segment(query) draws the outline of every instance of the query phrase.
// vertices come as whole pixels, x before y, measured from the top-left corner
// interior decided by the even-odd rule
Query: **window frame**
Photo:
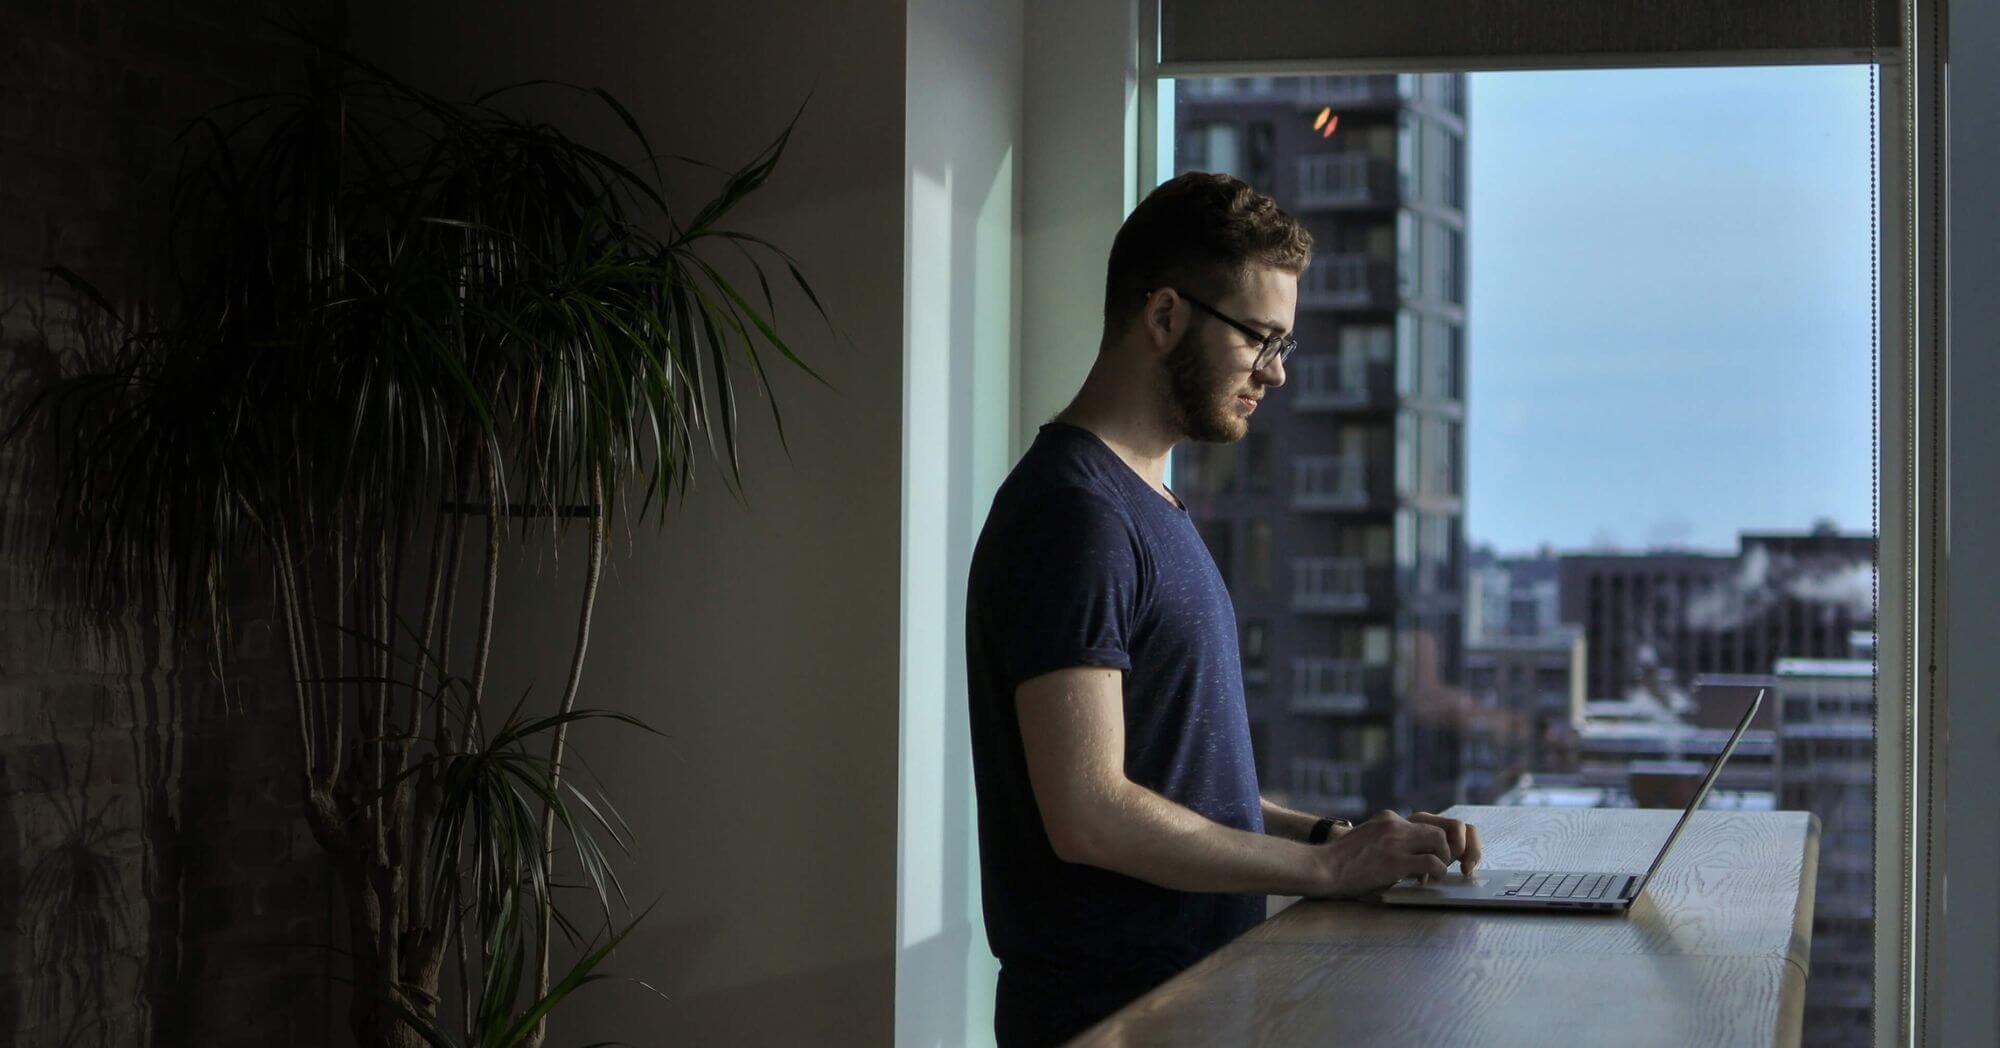
[[[1947,399],[1944,309],[1947,273],[1940,248],[1945,218],[1942,133],[1945,0],[1885,3],[1877,19],[1894,22],[1897,39],[1880,45],[1875,108],[1879,206],[1877,352],[1879,383],[1877,426],[1878,663],[1875,780],[1876,955],[1874,968],[1875,1044],[1942,1043],[1945,971],[1939,921],[1944,872],[1944,784],[1936,771],[1949,751],[1941,712],[1947,709],[1949,603],[1943,599],[1946,435],[1937,423]],[[1159,183],[1161,141],[1172,141],[1173,107],[1164,82],[1178,76],[1399,73],[1865,63],[1869,53],[1841,41],[1791,49],[1674,51],[1663,36],[1655,49],[1568,56],[1425,56],[1161,62],[1161,4],[1136,3],[1135,140],[1128,156],[1129,196],[1140,200]],[[1385,5],[1367,23],[1417,23],[1456,17],[1454,6]],[[1271,24],[1310,18],[1311,4],[1285,4],[1253,32],[1286,33]],[[1991,970],[1992,946],[1954,942],[1952,957],[1971,949],[1967,970]],[[1615,27],[1624,17],[1597,7],[1594,19]],[[1352,8],[1338,14],[1347,25],[1359,24]]]

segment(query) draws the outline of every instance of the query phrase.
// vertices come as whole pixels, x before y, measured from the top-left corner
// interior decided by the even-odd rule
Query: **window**
[[[1246,585],[1250,593],[1258,595],[1268,595],[1272,587],[1272,529],[1269,521],[1261,518],[1249,521],[1246,536],[1245,564]]]
[[[1398,312],[1396,323],[1396,393],[1403,397],[1414,397],[1420,394],[1420,340],[1424,326],[1423,317],[1411,310],[1406,309]]]
[[[1274,172],[1275,168],[1275,127],[1269,120],[1253,121],[1249,126],[1245,166],[1241,172],[1231,171],[1258,191],[1267,194],[1275,192]]]
[[[1198,531],[1205,543],[1226,587],[1234,590],[1234,522],[1227,519],[1212,519],[1199,522]]]
[[[1780,616],[1684,639],[1673,624],[1695,597],[1683,583],[1682,568],[1639,562],[1621,578],[1586,579],[1579,594],[1561,590],[1554,561],[1563,554],[1607,547],[1636,556],[1651,555],[1642,524],[1601,541],[1590,533],[1511,536],[1501,549],[1550,551],[1514,576],[1515,592],[1492,595],[1489,609],[1521,604],[1522,637],[1534,637],[1557,621],[1556,609],[1577,606],[1590,670],[1588,681],[1572,681],[1568,654],[1510,652],[1468,669],[1462,632],[1467,529],[1509,517],[1543,517],[1551,528],[1589,527],[1642,500],[1606,494],[1609,477],[1676,484],[1676,471],[1710,475],[1755,469],[1754,454],[1689,450],[1689,426],[1652,425],[1674,375],[1641,347],[1680,301],[1680,313],[1727,310],[1732,317],[1756,317],[1763,303],[1749,299],[1725,306],[1731,287],[1712,279],[1727,266],[1750,265],[1769,244],[1745,236],[1740,203],[1756,186],[1707,185],[1716,212],[1738,214],[1734,226],[1704,214],[1707,251],[1695,260],[1658,261],[1676,250],[1672,223],[1618,227],[1619,216],[1678,214],[1660,197],[1661,169],[1689,151],[1661,149],[1649,167],[1633,166],[1593,211],[1581,201],[1607,184],[1602,169],[1548,163],[1551,140],[1578,148],[1574,114],[1554,102],[1534,117],[1534,135],[1500,140],[1484,100],[1468,117],[1467,88],[1483,90],[1480,75],[1402,74],[1395,85],[1410,104],[1393,113],[1357,109],[1328,144],[1312,146],[1392,155],[1400,206],[1371,213],[1357,207],[1299,209],[1317,237],[1341,254],[1367,254],[1395,267],[1398,302],[1377,313],[1353,305],[1302,306],[1300,325],[1334,338],[1342,367],[1365,355],[1396,392],[1391,404],[1320,403],[1270,420],[1282,474],[1293,455],[1336,455],[1367,447],[1371,472],[1395,504],[1271,518],[1285,521],[1286,556],[1357,557],[1390,569],[1382,624],[1370,620],[1376,608],[1321,611],[1285,623],[1316,656],[1350,661],[1364,650],[1382,671],[1399,712],[1409,708],[1416,683],[1519,702],[1536,718],[1567,726],[1573,685],[1589,700],[1620,697],[1644,648],[1680,679],[1702,672],[1771,673],[1770,661],[1847,627],[1808,629]],[[1384,764],[1380,781],[1362,785],[1371,805],[1429,806],[1472,796],[1502,767],[1525,768],[1551,777],[1577,772],[1567,731],[1524,731],[1519,742],[1444,718],[1414,726],[1399,721],[1371,737],[1358,724],[1329,728],[1322,718],[1310,735],[1312,758],[1354,760],[1366,749]],[[1781,739],[1762,787],[1773,801],[1817,813],[1825,825],[1823,856],[1845,835],[1865,852],[1870,846],[1868,818],[1856,825],[1837,792],[1873,750],[1867,738]],[[1784,723],[1865,724],[1873,714],[1850,690],[1786,697]],[[1867,469],[1844,474],[1816,462],[1831,489],[1852,480],[1860,516],[1841,523],[1847,533],[1867,525]],[[1246,587],[1262,572],[1261,539],[1239,523],[1237,582]],[[1866,449],[1869,416],[1866,356],[1859,356],[1861,400],[1842,422]],[[1501,74],[1489,78],[1566,77],[1579,86],[1538,96],[1575,99],[1596,90],[1589,71]],[[1738,534],[1667,538],[1659,548],[1738,549]],[[1815,453],[1795,450],[1752,500],[1804,474],[1796,467]],[[1765,351],[1763,343],[1722,347],[1692,336],[1677,344],[1701,347],[1725,360]],[[1579,377],[1621,380],[1529,405],[1530,392],[1578,385]],[[1602,251],[1591,261],[1545,245],[1580,235]],[[1775,82],[1826,70],[1771,66],[1758,72]],[[1823,891],[1836,894],[1856,889],[1855,877],[1829,873]],[[1246,482],[1253,456],[1271,452],[1238,447]],[[1706,287],[1706,306],[1689,311],[1694,287]],[[1496,157],[1527,169],[1504,179]],[[1796,392],[1783,383],[1764,394],[1781,400]],[[1286,135],[1279,136],[1277,167],[1288,163]],[[1850,275],[1867,261],[1861,254],[1844,260]],[[1587,132],[1629,146],[1613,129]],[[1754,102],[1748,85],[1729,111]],[[1841,220],[1869,214],[1865,198]],[[1496,264],[1492,246],[1515,242]],[[1490,213],[1473,189],[1494,194]],[[1619,113],[1617,125],[1630,125],[1638,110]],[[1671,506],[1717,505],[1679,497]],[[1604,462],[1609,447],[1633,449]],[[1870,965],[1838,955],[1830,963]],[[1547,475],[1522,483],[1532,467]]]
[[[1253,672],[1261,677],[1267,669],[1267,654],[1266,650],[1267,622],[1261,619],[1245,619],[1241,627],[1240,648],[1241,661],[1247,679]]]
[[[1395,454],[1395,487],[1399,497],[1413,497],[1417,493],[1418,437],[1417,421],[1414,415],[1406,411],[1398,414],[1396,419]]]
[[[1415,201],[1421,199],[1421,152],[1423,121],[1415,112],[1407,109],[1399,113],[1397,129],[1397,164],[1399,191],[1404,201]]]
[[[1465,305],[1464,272],[1464,233],[1456,229],[1444,228],[1446,246],[1440,257],[1441,266],[1444,272],[1441,291],[1443,299],[1455,305]]]
[[[1416,214],[1407,210],[1398,211],[1396,233],[1399,294],[1407,298],[1418,296],[1420,285],[1421,246],[1419,240],[1422,226]]]
[[[1245,493],[1268,494],[1271,490],[1273,469],[1271,458],[1271,434],[1266,430],[1253,430],[1241,442],[1244,460],[1242,474]]]
[[[1449,207],[1463,211],[1465,207],[1464,182],[1465,158],[1465,144],[1463,138],[1455,134],[1449,136],[1447,142],[1448,161],[1441,173],[1443,180],[1442,202]]]
[[[1386,324],[1354,324],[1342,326],[1338,335],[1339,355],[1345,365],[1352,367],[1389,363],[1395,351],[1395,330]]]
[[[1181,171],[1195,170],[1224,173],[1240,176],[1243,167],[1241,136],[1238,126],[1232,121],[1212,121],[1196,125],[1181,140],[1182,148],[1178,150]]]
[[[1428,320],[1422,324],[1421,354],[1422,362],[1421,394],[1427,399],[1448,400],[1458,399],[1454,376],[1453,335],[1457,328],[1449,322],[1440,318]]]
[[[1464,365],[1464,328],[1452,323],[1449,327],[1449,398],[1455,400],[1463,399],[1465,386]]]

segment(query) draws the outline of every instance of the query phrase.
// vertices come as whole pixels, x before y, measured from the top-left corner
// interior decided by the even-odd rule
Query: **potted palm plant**
[[[172,198],[168,252],[179,290],[141,321],[117,313],[82,275],[55,271],[116,323],[110,347],[33,392],[3,435],[44,468],[14,477],[48,505],[45,564],[71,606],[106,611],[157,595],[171,630],[212,638],[220,665],[243,564],[276,596],[301,759],[303,816],[332,861],[348,914],[353,1030],[363,1044],[541,1044],[550,1008],[586,981],[625,932],[612,911],[621,894],[611,854],[628,839],[614,805],[578,784],[566,761],[567,727],[586,716],[638,723],[614,710],[579,704],[592,611],[613,518],[663,514],[691,482],[697,440],[723,433],[731,492],[741,484],[730,357],[742,353],[769,397],[759,340],[819,380],[779,334],[761,253],[776,257],[824,321],[828,316],[793,258],[775,245],[721,224],[770,177],[804,108],[760,155],[724,176],[720,191],[688,218],[669,207],[659,165],[656,154],[630,112],[607,92],[544,81],[508,86],[463,104],[438,98],[338,49],[322,48],[299,91],[232,102],[191,122]],[[487,672],[503,547],[517,535],[553,543],[580,524],[590,550],[566,679],[559,695],[504,694]],[[627,159],[501,108],[520,91],[577,91],[615,117],[635,154]],[[558,857],[595,896],[593,932],[557,901]],[[755,271],[762,308],[706,256],[726,247]],[[570,935],[580,958],[562,974],[550,971],[556,934]],[[447,971],[463,1008],[440,1014]]]

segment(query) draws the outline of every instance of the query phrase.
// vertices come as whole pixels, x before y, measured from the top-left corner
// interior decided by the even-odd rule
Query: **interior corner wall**
[[[423,85],[456,94],[542,76],[605,88],[626,103],[657,149],[735,168],[767,145],[814,92],[776,169],[724,222],[790,251],[841,333],[836,341],[778,262],[766,255],[780,332],[832,388],[818,384],[767,346],[759,350],[774,393],[763,395],[746,360],[733,360],[746,505],[728,493],[719,464],[702,453],[692,493],[671,508],[664,528],[615,526],[579,703],[634,713],[667,738],[585,722],[570,741],[632,824],[635,852],[620,866],[635,910],[659,902],[605,966],[610,974],[647,980],[666,1000],[622,981],[591,984],[555,1011],[555,1043],[609,1040],[652,1045],[885,1045],[894,1035],[902,453],[906,4],[882,0],[811,6],[772,0],[657,5],[633,0],[509,6],[454,0],[419,5],[351,0],[353,47]],[[564,546],[560,562],[523,553],[506,558],[490,676],[502,693],[559,694],[576,622],[581,541]],[[683,214],[711,198],[721,181],[714,172],[666,161],[669,201]],[[601,143],[618,139],[619,123],[586,95],[554,114]],[[754,275],[725,247],[707,255],[762,304]],[[767,399],[778,402],[790,451],[781,449]]]
[[[908,13],[903,524],[903,629],[895,1044],[903,1048],[990,1044],[997,964],[988,947],[982,916],[965,657],[965,590],[973,547],[994,493],[1011,466],[1017,321],[1023,0],[974,5],[948,0],[911,0]]]
[[[1017,459],[1033,441],[1039,427],[1069,403],[1092,367],[1103,326],[1103,290],[1109,253],[1115,233],[1136,204],[1139,181],[1138,76],[1138,0],[1073,0],[1029,5],[1026,12],[1023,161],[1021,347],[1014,455]]]

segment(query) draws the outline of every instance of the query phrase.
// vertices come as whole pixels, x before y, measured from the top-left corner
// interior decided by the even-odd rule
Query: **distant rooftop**
[[[1539,785],[1527,779],[1521,784],[1509,790],[1493,802],[1498,806],[1561,808],[1631,808],[1636,806],[1628,789],[1613,787],[1591,787],[1563,784]],[[1772,791],[1712,789],[1704,801],[1701,810],[1771,811],[1776,809],[1776,797]]]
[[[1865,659],[1786,658],[1776,660],[1773,673],[1778,676],[1807,677],[1872,677],[1874,672],[1873,661]]]

